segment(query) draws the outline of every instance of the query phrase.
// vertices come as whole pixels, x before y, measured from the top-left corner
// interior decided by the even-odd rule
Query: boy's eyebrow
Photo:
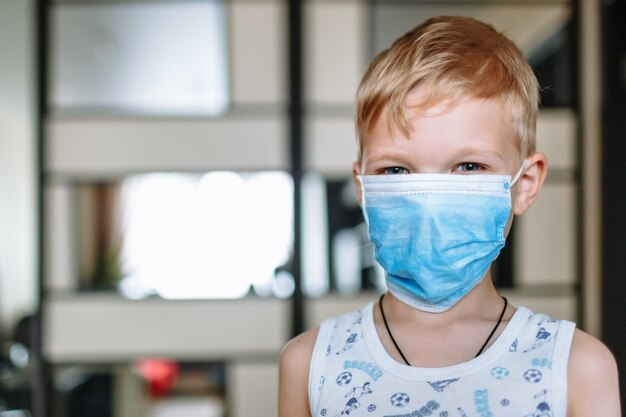
[[[476,156],[481,155],[497,157],[502,160],[505,160],[503,154],[499,151],[495,149],[490,149],[470,146],[468,147],[462,148],[455,153],[454,158],[461,158],[467,156]],[[386,159],[397,160],[401,160],[406,157],[406,153],[402,151],[396,151],[391,149],[387,149],[382,151],[374,151],[368,154],[367,155],[367,160],[371,161],[388,160]]]
[[[397,151],[388,149],[381,151],[374,151],[370,153],[366,154],[369,161],[388,160],[386,159],[397,160],[402,159],[406,157],[406,152],[402,151]]]
[[[503,160],[505,159],[502,153],[495,149],[491,149],[475,147],[468,147],[460,149],[457,153],[458,156],[469,155],[491,155]]]

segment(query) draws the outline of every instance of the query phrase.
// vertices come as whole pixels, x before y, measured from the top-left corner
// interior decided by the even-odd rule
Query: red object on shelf
[[[155,398],[160,398],[166,396],[171,390],[175,384],[179,374],[179,367],[178,363],[165,359],[145,359],[139,361],[136,366],[137,372],[146,380],[150,397]]]

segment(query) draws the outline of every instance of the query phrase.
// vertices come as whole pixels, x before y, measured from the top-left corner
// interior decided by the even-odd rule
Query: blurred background
[[[373,259],[350,176],[356,148],[353,121],[355,89],[369,61],[399,36],[433,15],[469,15],[490,23],[513,39],[525,53],[542,86],[542,105],[538,122],[538,148],[549,156],[550,170],[541,198],[528,214],[518,219],[495,271],[495,281],[511,302],[572,321],[609,344],[626,376],[626,243],[626,182],[622,161],[626,156],[626,2],[617,0],[439,0],[0,0],[0,417],[169,417],[276,416],[279,350],[288,339],[326,318],[364,305],[385,289],[381,271]]]

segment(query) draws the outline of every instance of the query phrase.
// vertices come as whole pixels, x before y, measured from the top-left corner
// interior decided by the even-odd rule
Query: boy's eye
[[[383,169],[383,174],[389,175],[400,174],[408,174],[409,172],[406,168],[398,167],[389,167]]]
[[[463,163],[459,165],[457,169],[458,171],[467,172],[473,172],[478,171],[482,169],[482,167],[480,164],[476,163],[468,162],[470,163]]]

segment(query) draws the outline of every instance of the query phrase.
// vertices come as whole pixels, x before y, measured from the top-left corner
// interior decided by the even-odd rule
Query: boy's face
[[[413,173],[447,173],[464,175],[479,174],[495,174],[515,176],[521,166],[523,159],[519,151],[516,138],[507,112],[499,100],[488,100],[466,97],[454,106],[450,106],[445,102],[430,108],[410,114],[412,130],[408,139],[398,129],[389,129],[386,119],[381,117],[372,130],[361,137],[361,161],[354,164],[353,175],[393,175]],[[546,171],[546,162],[544,154],[537,154],[525,159],[525,170],[517,185],[512,188],[513,205],[515,214],[522,214],[534,201],[544,180]],[[516,201],[521,194],[525,195],[522,203]],[[356,182],[360,200],[360,188]]]

